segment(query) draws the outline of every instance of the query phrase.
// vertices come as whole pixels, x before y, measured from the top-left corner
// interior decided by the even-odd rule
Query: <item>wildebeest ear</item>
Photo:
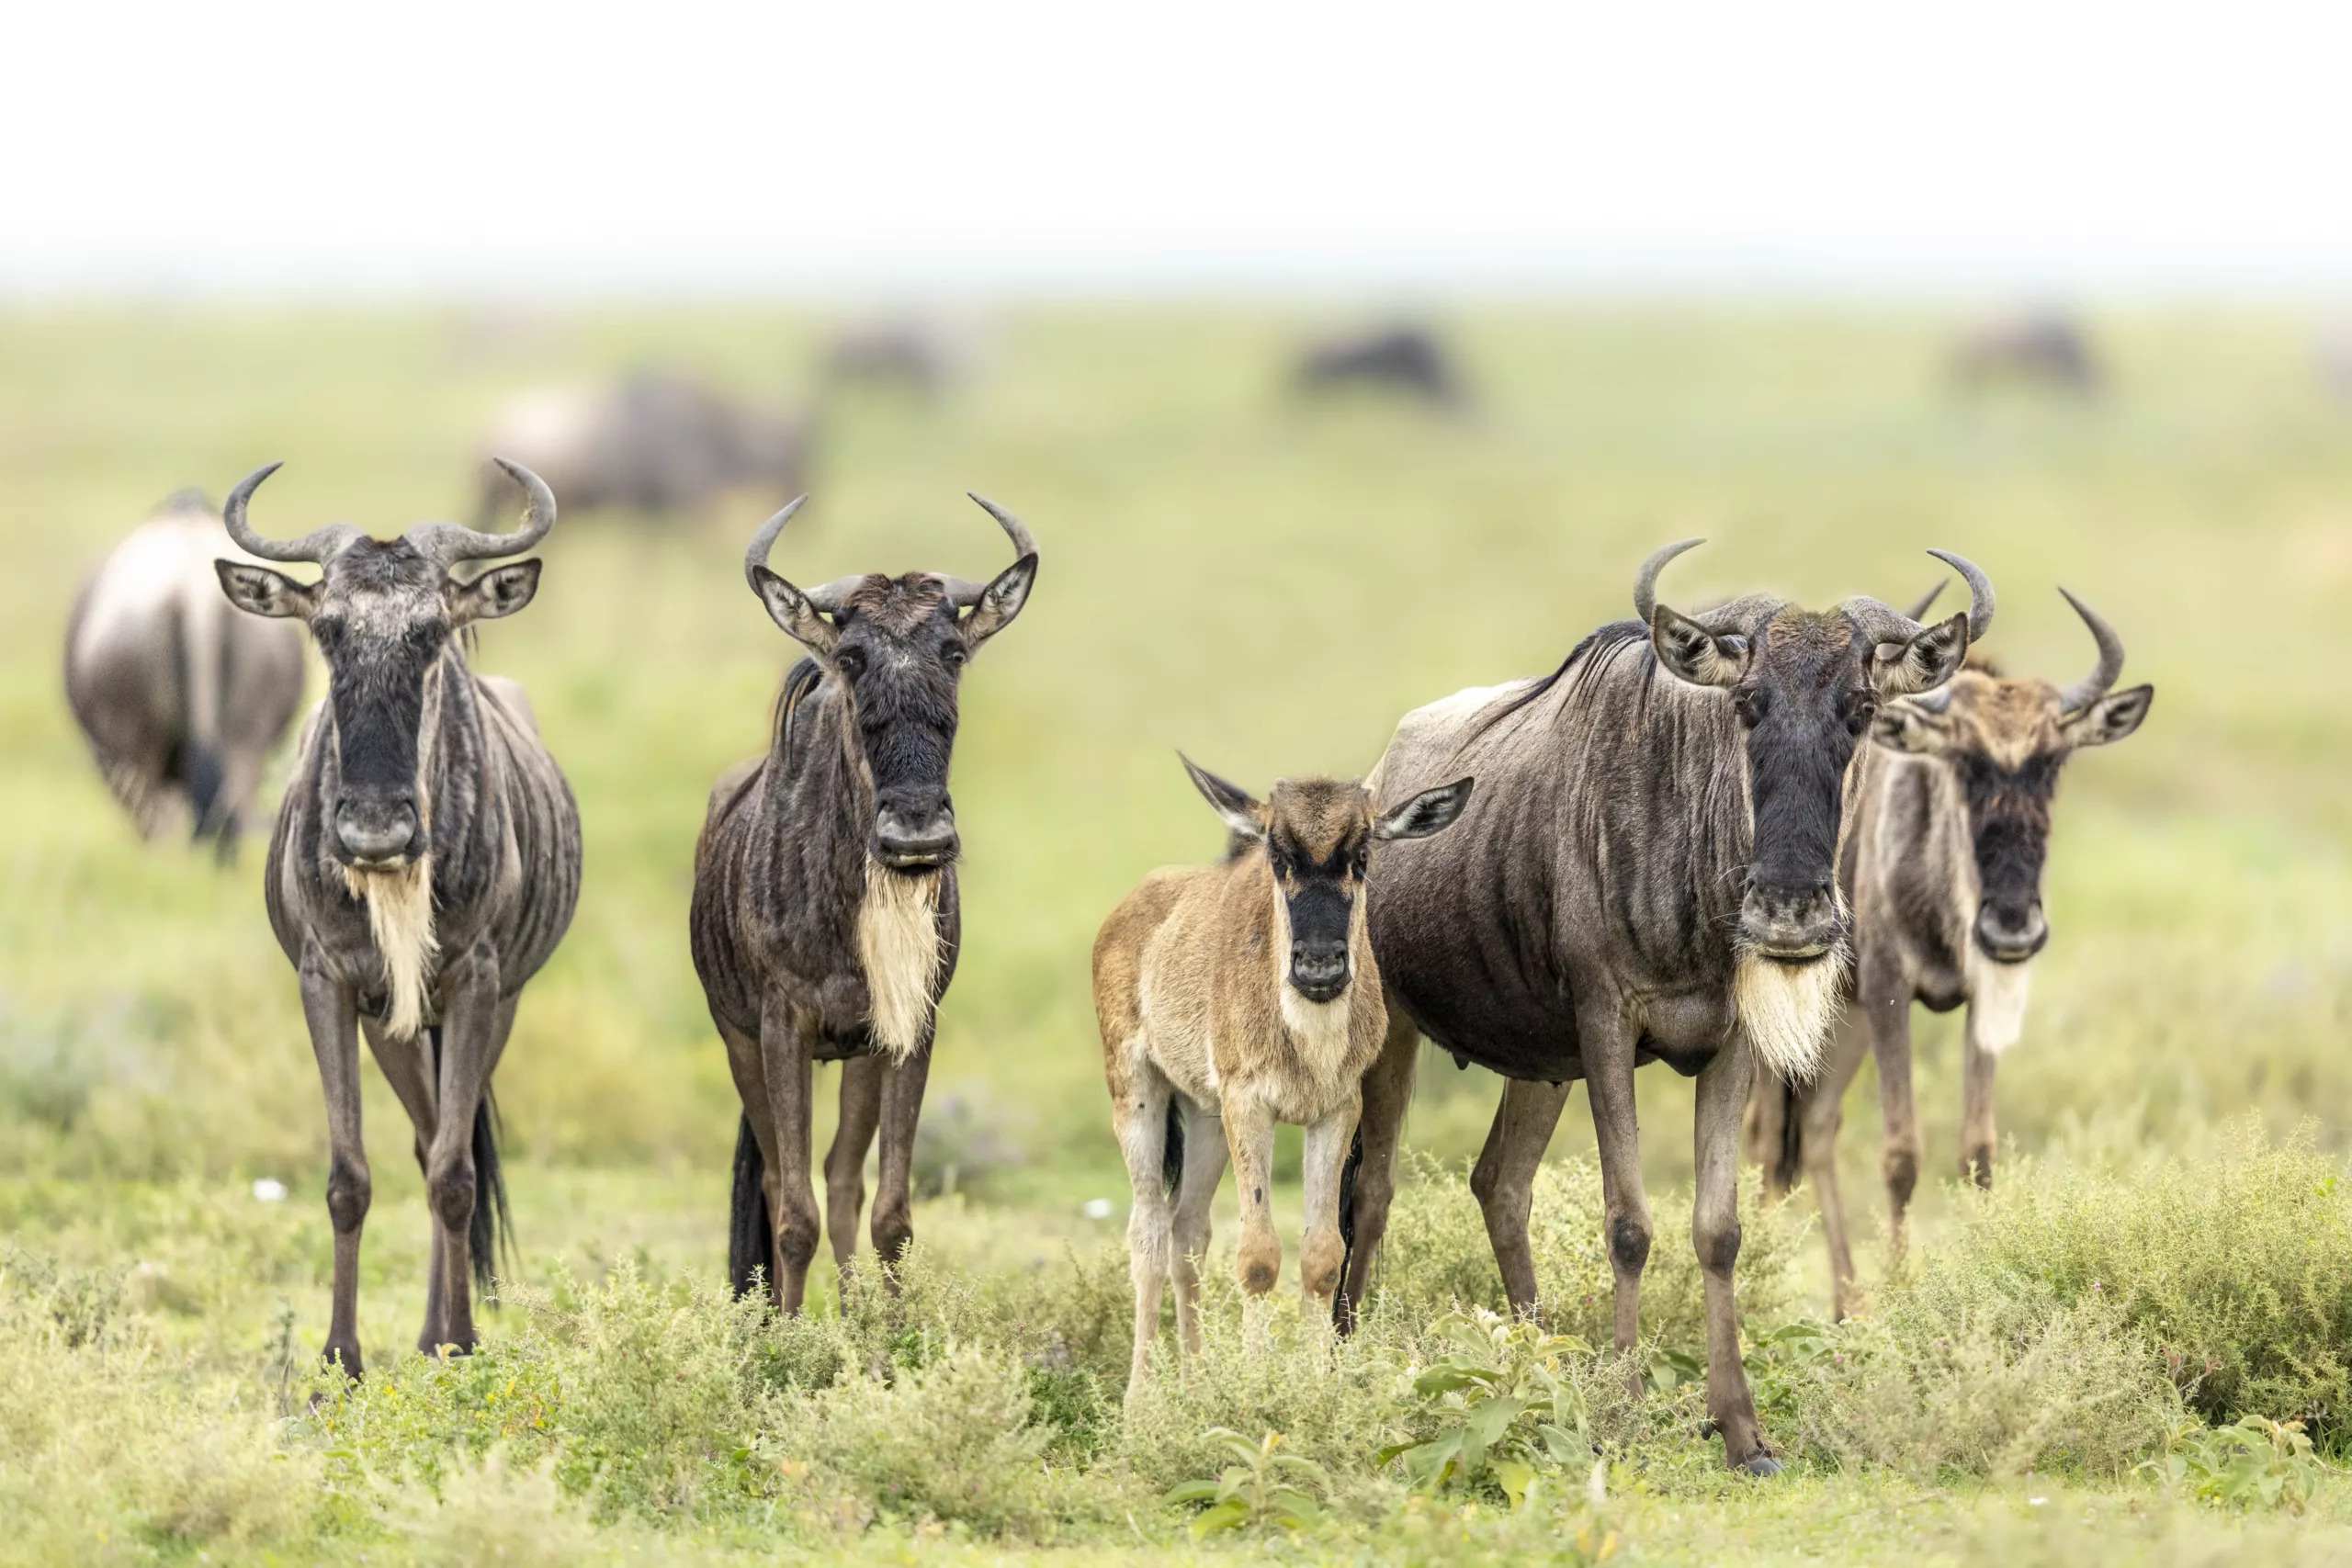
[[[1969,645],[1968,615],[1962,613],[1923,630],[1904,643],[1882,643],[1871,651],[1871,665],[1872,683],[1882,695],[1897,696],[1930,691],[1943,684],[1962,667]]]
[[[839,630],[818,611],[804,592],[763,565],[752,569],[753,584],[773,620],[788,635],[820,655],[830,653],[839,641]]]
[[[2068,716],[2062,723],[2062,731],[2075,747],[2103,745],[2125,739],[2139,728],[2153,703],[2153,685],[2143,684],[2108,695],[2077,713]]]
[[[227,599],[239,608],[258,616],[308,619],[316,606],[315,589],[269,569],[216,558],[216,571]]]
[[[453,626],[462,626],[477,621],[504,617],[526,606],[535,596],[543,563],[537,558],[497,567],[469,583],[450,581],[444,583]]]
[[[1266,832],[1263,807],[1246,791],[1200,767],[1180,751],[1180,757],[1197,789],[1233,832],[1251,840],[1262,839]]]
[[[1747,669],[1749,647],[1747,638],[1735,634],[1718,635],[1662,604],[1654,609],[1650,638],[1660,662],[1678,678],[1700,686],[1728,687],[1736,684]]]
[[[1035,553],[1023,556],[989,582],[979,600],[962,623],[966,639],[974,649],[1012,623],[1023,607],[1035,581],[1039,558]]]
[[[1941,716],[1918,705],[1896,699],[1883,705],[1871,721],[1870,735],[1873,742],[1893,751],[1924,756],[1939,754],[1945,747],[1950,731]]]
[[[1381,840],[1409,840],[1429,837],[1453,825],[1465,807],[1472,792],[1475,779],[1466,776],[1453,783],[1420,793],[1379,818],[1373,827],[1373,838]]]

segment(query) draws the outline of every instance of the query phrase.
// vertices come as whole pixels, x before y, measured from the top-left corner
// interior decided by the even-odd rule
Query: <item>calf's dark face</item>
[[[1262,805],[1238,787],[1185,761],[1196,786],[1237,835],[1263,841],[1280,908],[1276,930],[1288,932],[1285,984],[1311,1003],[1333,1002],[1346,992],[1353,979],[1352,951],[1363,884],[1376,843],[1430,836],[1453,824],[1467,803],[1474,782],[1468,777],[1414,796],[1385,815],[1374,814],[1372,795],[1358,784],[1328,779],[1280,780]]]
[[[535,558],[493,570],[469,584],[448,580],[440,565],[404,542],[358,540],[328,561],[322,581],[305,585],[270,570],[233,560],[216,563],[225,593],[250,614],[301,619],[308,626],[329,670],[328,701],[336,748],[331,797],[323,801],[329,852],[344,865],[368,870],[396,869],[422,858],[431,847],[430,741],[444,655],[454,634],[475,620],[500,617],[522,607],[535,593],[541,564]]]
[[[1925,629],[1905,643],[1871,645],[1849,615],[1782,609],[1749,636],[1714,633],[1661,605],[1653,621],[1653,644],[1664,667],[1681,680],[1726,692],[1742,732],[1752,818],[1752,848],[1740,916],[1740,941],[1747,949],[1781,963],[1806,964],[1827,957],[1844,940],[1846,917],[1835,883],[1852,758],[1884,697],[1941,683],[1958,668],[1968,640],[1965,615]]]
[[[2041,680],[2001,678],[1969,670],[1934,698],[1890,703],[1871,728],[1872,739],[1893,750],[1935,759],[1950,770],[1965,804],[1978,890],[1972,938],[1982,955],[1996,963],[2023,963],[2041,952],[2052,934],[2041,892],[2056,785],[2064,762],[2078,748],[2120,741],[2138,728],[2153,701],[2153,688],[2145,685],[2104,695],[2076,714],[2064,711],[2057,690]]]

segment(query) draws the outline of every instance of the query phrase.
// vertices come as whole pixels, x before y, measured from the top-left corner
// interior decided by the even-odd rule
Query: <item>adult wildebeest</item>
[[[808,1165],[813,1062],[842,1061],[840,1126],[825,1164],[829,1232],[839,1261],[854,1256],[865,1155],[879,1128],[882,1158],[872,1238],[885,1263],[897,1261],[911,1238],[909,1185],[914,1138],[928,1073],[937,1005],[951,982],[960,946],[956,826],[947,786],[963,667],[1025,604],[1039,562],[1035,540],[1018,519],[975,495],[1011,539],[1017,559],[987,585],[939,573],[853,575],[804,592],[763,564],[800,500],[779,511],[756,531],[744,558],[748,582],[777,625],[809,651],[786,675],[767,755],[732,767],[716,783],[695,852],[690,936],[693,957],[742,1100],[730,1218],[729,1270],[739,1294],[762,1273],[780,1307],[797,1312],[820,1233]]]
[[[794,492],[803,487],[811,423],[743,406],[689,376],[641,369],[607,387],[550,389],[528,395],[509,405],[496,420],[485,451],[509,453],[545,476],[572,513],[615,508],[654,513],[699,508],[732,488],[754,485]],[[481,519],[486,522],[500,503],[501,479],[488,470]]]
[[[1987,321],[1961,336],[1951,351],[1949,372],[1954,388],[1963,393],[1974,393],[1999,380],[2053,388],[2086,399],[2096,396],[2103,388],[2103,373],[2086,328],[2075,318],[2058,310],[2041,310]]]
[[[1300,355],[1293,374],[1293,389],[1301,396],[1317,395],[1349,385],[1406,392],[1444,411],[1461,412],[1468,404],[1467,389],[1456,366],[1433,329],[1415,325],[1400,325],[1371,333],[1337,337],[1311,344]]]
[[[1995,1149],[1993,1088],[1997,1059],[2020,1035],[2032,960],[2049,939],[2040,887],[2055,786],[2064,762],[2076,749],[2120,740],[2139,728],[2154,699],[2150,685],[2111,692],[2124,662],[2121,640],[2098,614],[2062,589],[2097,643],[2097,663],[2088,676],[2063,689],[2035,679],[2004,678],[1973,660],[1944,689],[1883,705],[1871,727],[1872,748],[1839,875],[1855,919],[1852,1001],[1818,1077],[1808,1084],[1759,1083],[1751,1102],[1750,1144],[1776,1196],[1804,1174],[1815,1185],[1831,1258],[1835,1310],[1841,1318],[1851,1306],[1854,1273],[1834,1163],[1843,1096],[1868,1049],[1878,1061],[1886,1135],[1882,1168],[1889,1193],[1893,1247],[1899,1254],[1921,1154],[1912,1091],[1909,1010],[1915,999],[1939,1012],[1967,1004],[1962,1172],[1989,1187]]]
[[[434,1216],[435,1242],[421,1349],[476,1344],[469,1279],[487,1287],[505,1213],[490,1089],[523,989],[567,931],[578,895],[582,850],[576,805],[515,683],[473,673],[467,660],[473,623],[513,614],[533,599],[542,566],[537,558],[493,567],[469,582],[452,575],[457,563],[516,555],[545,537],[557,517],[547,485],[518,465],[502,465],[530,497],[526,525],[506,536],[446,524],[419,524],[393,541],[376,541],[347,524],[328,525],[291,542],[263,538],[247,525],[248,500],[277,464],[248,476],[229,497],[223,522],[241,548],[264,560],[318,562],[323,575],[311,584],[235,559],[217,563],[220,587],[245,612],[305,622],[329,666],[329,694],[304,728],[296,772],[279,810],[266,872],[265,897],[274,933],[300,976],[302,1007],[326,1094],[331,1153],[327,1201],[334,1233],[333,1318],[324,1354],[356,1377],[363,1367],[356,1330],[356,1265],[372,1183],[361,1138],[358,1028],[409,1115]]]
[[[1694,1242],[1705,1281],[1709,1408],[1732,1465],[1767,1473],[1778,1468],[1760,1435],[1740,1359],[1733,1291],[1740,1122],[1754,1059],[1782,1077],[1808,1075],[1845,967],[1845,912],[1832,874],[1854,791],[1856,749],[1881,701],[1935,688],[1950,678],[1994,611],[1990,584],[1962,558],[1936,552],[1971,583],[1973,612],[1928,627],[1867,596],[1816,614],[1767,595],[1747,595],[1691,618],[1653,600],[1658,570],[1693,540],[1652,554],[1635,582],[1636,619],[1589,635],[1550,677],[1463,693],[1406,716],[1373,776],[1383,804],[1467,770],[1481,781],[1461,829],[1438,838],[1393,847],[1375,869],[1368,897],[1372,938],[1390,1001],[1391,1037],[1366,1079],[1341,1322],[1360,1298],[1393,1190],[1393,1160],[1419,1033],[1510,1080],[1473,1180],[1513,1308],[1533,1310],[1536,1280],[1526,1230],[1533,1176],[1574,1078],[1588,1080],[1603,1179],[1618,1348],[1635,1344],[1639,1282],[1651,1241],[1634,1112],[1634,1069],[1657,1059],[1696,1079]]]
[[[300,705],[304,682],[300,632],[236,615],[222,604],[212,563],[220,551],[220,514],[200,492],[187,489],[173,495],[113,550],[80,591],[68,621],[65,651],[66,698],[109,788],[130,815],[141,837],[153,837],[184,805],[195,838],[214,837],[221,860],[232,859],[245,810],[259,784],[266,755],[288,728]]]
[[[941,328],[917,319],[882,320],[845,330],[836,335],[827,349],[820,367],[827,387],[896,385],[928,401],[936,401],[967,369],[967,348]]]
[[[1184,760],[1187,772],[1232,834],[1223,864],[1156,870],[1119,905],[1102,926],[1093,950],[1094,993],[1114,1121],[1134,1191],[1128,1233],[1136,1304],[1131,1395],[1148,1375],[1163,1279],[1175,1283],[1181,1343],[1198,1350],[1196,1260],[1207,1248],[1212,1201],[1230,1148],[1241,1208],[1240,1282],[1253,1295],[1272,1289],[1282,1259],[1268,1201],[1274,1123],[1305,1127],[1306,1231],[1301,1254],[1302,1289],[1328,1309],[1344,1260],[1339,1221],[1340,1173],[1357,1119],[1361,1081],[1386,1036],[1386,1015],[1359,894],[1376,843],[1425,837],[1451,826],[1471,794],[1469,778],[1425,792],[1377,817],[1362,784],[1326,778],[1278,780],[1265,803]]]

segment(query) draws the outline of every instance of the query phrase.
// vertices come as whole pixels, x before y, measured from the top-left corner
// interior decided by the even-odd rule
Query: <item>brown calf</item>
[[[1305,1292],[1328,1308],[1345,1258],[1338,1217],[1340,1176],[1358,1116],[1362,1078],[1386,1035],[1385,1005],[1363,918],[1363,883],[1374,842],[1430,836],[1454,822],[1471,794],[1470,778],[1425,792],[1378,817],[1362,784],[1327,779],[1279,780],[1265,803],[1185,761],[1193,782],[1234,833],[1231,852],[1221,865],[1156,870],[1106,919],[1093,950],[1094,988],[1114,1127],[1134,1187],[1129,1237],[1136,1307],[1132,1388],[1148,1373],[1163,1276],[1174,1280],[1183,1348],[1198,1350],[1196,1261],[1208,1245],[1211,1202],[1229,1152],[1238,1171],[1243,1225],[1238,1269],[1245,1290],[1261,1294],[1273,1285],[1282,1260],[1268,1201],[1273,1123],[1303,1125],[1306,1224],[1300,1272]]]

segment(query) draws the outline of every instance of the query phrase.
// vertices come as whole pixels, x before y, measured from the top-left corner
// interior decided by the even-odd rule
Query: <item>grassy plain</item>
[[[570,941],[527,997],[501,1081],[525,1278],[467,1377],[401,1357],[422,1304],[424,1210],[398,1106],[372,1081],[363,1341],[382,1374],[322,1416],[299,1399],[326,1315],[322,1115],[290,976],[260,917],[258,832],[237,870],[136,841],[99,786],[59,696],[58,648],[74,581],[156,498],[285,457],[258,520],[286,533],[336,516],[383,531],[469,509],[472,439],[503,395],[638,363],[687,364],[778,404],[801,396],[821,323],[762,307],[560,315],[110,308],[0,316],[0,1350],[12,1362],[16,1436],[0,1439],[3,1557],[306,1557],[328,1548],[391,1560],[733,1558],[795,1551],[1227,1554],[1261,1546],[1343,1560],[1617,1551],[1622,1561],[2057,1561],[2089,1549],[2158,1562],[2341,1556],[2352,1538],[2352,1483],[2321,1472],[2304,1517],[2206,1503],[2132,1466],[2181,1450],[2154,1416],[2131,1456],[2020,1437],[2036,1402],[1985,1415],[1999,1440],[1955,1456],[1874,1419],[1829,1430],[1798,1410],[1878,1411],[1893,1382],[1858,1392],[1804,1360],[1776,1429],[1799,1462],[1771,1487],[1731,1485],[1682,1427],[1666,1339],[1647,1413],[1592,1411],[1614,1472],[1550,1476],[1526,1506],[1419,1495],[1374,1452],[1413,1427],[1405,1369],[1428,1364],[1447,1294],[1432,1287],[1347,1367],[1371,1391],[1317,1456],[1319,1521],[1194,1542],[1153,1464],[1213,1426],[1312,1429],[1329,1355],[1272,1325],[1283,1384],[1246,1410],[1203,1400],[1122,1427],[1124,1179],[1108,1131],[1084,969],[1095,923],[1143,870],[1213,852],[1219,831],[1174,764],[1176,746],[1239,780],[1369,767],[1399,712],[1457,687],[1548,670],[1591,625],[1624,614],[1634,565],[1662,539],[1711,536],[1668,581],[1679,601],[1769,585],[1817,604],[1857,590],[1900,601],[1934,581],[1931,544],[1970,554],[2003,592],[1992,650],[2009,667],[2071,678],[2090,657],[2057,581],[2106,611],[2160,696],[2138,737],[2069,767],[2047,886],[2054,931],[2025,1042],[2003,1066],[2004,1141],[2052,1180],[2102,1181],[2120,1232],[2162,1191],[2216,1191],[2257,1135],[2314,1123],[2280,1179],[2318,1207],[2278,1226],[2304,1286],[2249,1276],[2243,1292],[2290,1309],[2231,1316],[2246,1348],[2302,1358],[2352,1322],[2338,1168],[2352,1125],[2352,717],[2339,673],[2352,658],[2352,412],[2317,388],[2298,315],[2177,310],[2099,320],[2118,389],[2091,408],[2012,395],[1958,405],[1934,375],[1948,318],[1855,307],[1734,311],[1667,307],[1468,309],[1453,318],[1481,408],[1456,423],[1363,400],[1300,412],[1277,396],[1280,361],[1310,314],[1204,306],[1004,311],[975,382],[935,410],[874,394],[828,406],[812,502],[777,563],[804,582],[861,569],[993,570],[1004,547],[966,488],[1019,510],[1044,546],[1031,608],[970,671],[956,767],[968,942],[942,1025],[917,1232],[969,1299],[893,1330],[822,1314],[868,1358],[832,1382],[781,1372],[714,1297],[735,1101],[683,942],[692,840],[710,777],[762,743],[767,700],[792,651],[740,583],[741,540],[779,498],[744,494],[698,518],[568,517],[547,545],[540,599],[484,634],[481,664],[526,682],[586,821],[587,887]],[[2088,1366],[2121,1334],[2161,1370],[2194,1313],[2077,1322],[2086,1235],[2024,1265],[1981,1240],[1983,1225],[2025,1222],[2014,1176],[1992,1209],[1940,1188],[1926,1201],[1922,1250],[1960,1260],[1881,1288],[1883,1332],[1946,1312],[2010,1371],[2059,1318]],[[643,1332],[726,1385],[655,1431],[582,1397],[549,1401],[537,1435],[480,1420],[493,1374],[616,1389]],[[969,1499],[906,1491],[884,1437],[933,1421],[1038,1433],[975,1471]],[[1826,1299],[1816,1236],[1758,1247],[1743,1264],[1752,1340],[1804,1329]],[[1410,1137],[1442,1168],[1476,1150],[1495,1080],[1427,1063]],[[1951,1024],[1922,1020],[1919,1086],[1932,1169],[1957,1160],[1958,1071]],[[1653,1190],[1688,1179],[1690,1086],[1660,1073],[1642,1089]],[[2198,1415],[2306,1416],[2332,1455],[2346,1437],[2324,1368],[2295,1393]],[[1429,1235],[1479,1281],[1476,1219],[1457,1186],[1431,1179]],[[1847,1191],[1876,1221],[1874,1091],[1853,1097]],[[956,1354],[1029,1385],[1026,1413],[959,1404]],[[1962,1410],[1991,1373],[1905,1364],[1921,1408]],[[1562,1204],[1585,1200],[1581,1098],[1558,1135]],[[2046,1314],[2017,1322],[1961,1296],[1997,1276]],[[659,1483],[610,1483],[629,1452],[674,1466]],[[1829,1336],[1825,1352],[1884,1370],[1886,1348]],[[2069,1422],[2070,1375],[2045,1369],[2053,1427]],[[405,1393],[432,1414],[405,1427],[380,1417]],[[1560,1268],[1599,1241],[1558,1226]],[[799,1423],[837,1435],[825,1453],[793,1447]],[[2159,1214],[2152,1247],[2200,1245]]]

